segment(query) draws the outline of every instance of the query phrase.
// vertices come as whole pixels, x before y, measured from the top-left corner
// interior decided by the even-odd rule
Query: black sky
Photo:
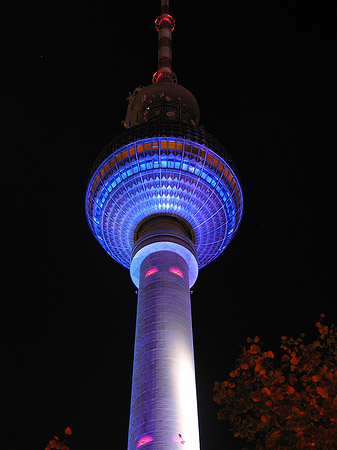
[[[153,23],[160,12],[160,0],[142,2],[101,2],[25,4],[7,11],[4,39],[4,135],[2,175],[3,281],[1,340],[2,367],[1,402],[7,418],[2,436],[2,449],[42,450],[52,434],[70,426],[74,433],[72,450],[126,449],[136,308],[136,294],[127,270],[108,257],[92,236],[84,214],[84,199],[90,167],[100,151],[121,129],[127,106],[126,97],[136,86],[149,84],[156,69],[157,36]],[[226,378],[247,336],[259,336],[276,354],[281,335],[295,336],[304,331],[309,337],[319,313],[324,312],[333,323],[337,321],[331,259],[333,207],[333,183],[327,174],[329,167],[333,175],[333,146],[326,137],[333,124],[330,114],[334,82],[334,42],[331,10],[294,1],[272,2],[262,5],[255,2],[181,2],[171,0],[171,12],[177,22],[173,37],[173,64],[179,83],[188,88],[199,101],[202,124],[230,151],[238,166],[244,192],[245,208],[242,224],[233,242],[215,262],[200,271],[192,299],[201,450],[241,449],[244,445],[233,438],[224,424],[218,424],[212,397],[212,382]]]

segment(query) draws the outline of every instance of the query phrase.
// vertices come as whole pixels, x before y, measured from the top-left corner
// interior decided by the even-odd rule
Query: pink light
[[[148,435],[144,436],[140,438],[136,447],[137,448],[150,442],[154,440],[153,439],[152,436]]]
[[[175,267],[170,267],[169,270],[169,272],[173,273],[181,277],[182,278],[184,278],[184,276],[182,272],[179,268]]]
[[[181,444],[185,444],[185,441],[183,439],[181,434],[179,432],[179,434],[174,436],[173,439],[174,442],[177,442]]]
[[[158,272],[158,268],[156,267],[154,267],[150,269],[145,273],[145,278],[157,272]]]

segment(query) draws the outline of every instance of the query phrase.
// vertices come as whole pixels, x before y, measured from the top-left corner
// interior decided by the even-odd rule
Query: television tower
[[[178,84],[172,69],[171,37],[176,23],[169,13],[169,0],[161,0],[161,14],[154,23],[158,33],[158,68],[149,86],[136,88],[130,96],[124,125],[126,129],[115,137],[102,151],[93,165],[87,190],[85,204],[87,219],[92,232],[107,253],[119,263],[130,270],[132,280],[138,289],[138,300],[128,445],[128,450],[135,450],[141,447],[145,450],[199,450],[199,437],[190,299],[190,290],[197,278],[198,270],[219,256],[233,238],[239,226],[243,210],[243,198],[239,180],[232,159],[222,145],[199,125],[200,114],[197,100],[187,89]]]

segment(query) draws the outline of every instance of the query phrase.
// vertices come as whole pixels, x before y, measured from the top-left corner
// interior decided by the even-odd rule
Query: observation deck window
[[[148,169],[152,169],[153,167],[153,163],[152,159],[147,159],[146,162],[146,168]]]
[[[168,163],[168,167],[170,168],[174,168],[174,158],[169,158]]]
[[[146,169],[146,163],[144,159],[142,158],[140,159],[139,160],[139,164],[141,171],[147,170]]]
[[[133,171],[131,167],[130,166],[127,170],[127,175],[130,176],[133,174]]]
[[[139,172],[138,164],[135,162],[133,163],[132,164],[132,169],[134,174]]]
[[[182,156],[178,155],[177,156],[175,159],[174,166],[176,169],[180,169],[181,165],[181,157]]]

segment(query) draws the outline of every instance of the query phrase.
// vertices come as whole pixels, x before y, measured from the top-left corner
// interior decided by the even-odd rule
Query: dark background
[[[43,450],[49,439],[69,425],[74,430],[71,450],[126,449],[137,297],[128,272],[108,256],[91,235],[84,212],[84,199],[90,168],[99,151],[121,130],[127,107],[126,97],[138,84],[149,85],[156,68],[157,36],[153,22],[160,13],[160,0],[141,2],[55,2],[14,4],[4,12],[3,92],[2,201],[2,225],[1,378],[0,390],[4,429],[0,436],[3,450]],[[198,98],[202,125],[225,145],[238,165],[244,194],[245,208],[242,224],[233,242],[215,262],[202,269],[193,290],[192,301],[201,450],[240,449],[244,447],[216,417],[217,408],[212,399],[213,381],[226,378],[247,336],[259,335],[267,348],[278,354],[281,335],[296,336],[305,331],[310,342],[318,315],[324,311],[330,322],[336,322],[332,244],[334,207],[334,144],[327,137],[333,128],[335,65],[332,13],[321,3],[275,2],[184,2],[171,0],[171,13],[177,22],[173,37],[173,68],[180,82]]]

